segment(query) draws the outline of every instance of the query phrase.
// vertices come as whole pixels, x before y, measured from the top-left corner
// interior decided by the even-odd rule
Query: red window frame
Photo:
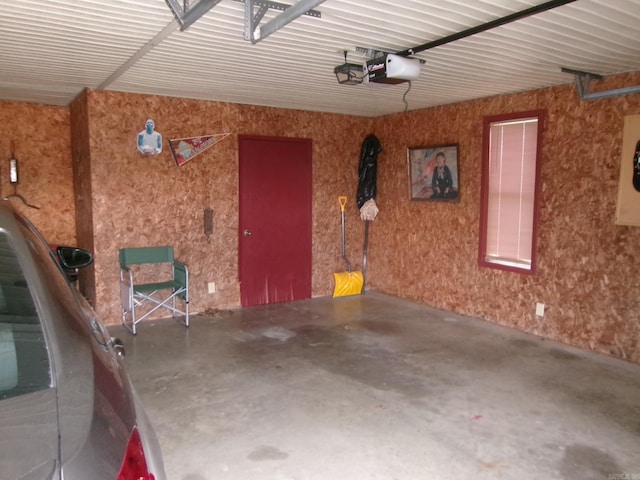
[[[532,274],[536,273],[537,255],[538,220],[541,186],[540,175],[542,160],[542,154],[543,133],[546,117],[546,112],[542,110],[536,110],[483,117],[483,140],[482,163],[480,231],[478,261],[479,266],[526,274]],[[531,262],[529,268],[524,267],[513,264],[498,263],[487,259],[487,252],[489,209],[489,168],[491,159],[490,144],[491,126],[496,123],[523,120],[537,117],[538,122],[537,131],[535,177],[533,208],[531,248]]]

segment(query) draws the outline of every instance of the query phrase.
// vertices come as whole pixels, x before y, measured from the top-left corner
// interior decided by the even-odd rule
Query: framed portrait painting
[[[410,201],[447,201],[454,202],[459,200],[459,194],[458,144],[453,144],[445,145],[408,148],[407,154]]]

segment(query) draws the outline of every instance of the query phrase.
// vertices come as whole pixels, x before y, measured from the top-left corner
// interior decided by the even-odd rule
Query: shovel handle
[[[341,210],[341,212],[344,212],[347,201],[347,197],[345,196],[340,196],[339,195],[338,200]]]

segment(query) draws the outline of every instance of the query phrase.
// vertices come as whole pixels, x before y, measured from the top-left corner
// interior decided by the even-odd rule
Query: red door
[[[292,301],[311,297],[311,249],[312,221],[311,217],[312,183],[312,163],[311,140],[305,139],[239,136],[239,275],[242,306],[248,306]]]

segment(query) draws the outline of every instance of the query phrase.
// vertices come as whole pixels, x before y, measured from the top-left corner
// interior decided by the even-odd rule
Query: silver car
[[[110,336],[68,276],[77,268],[88,265],[93,258],[84,250],[58,247],[54,253],[31,223],[7,202],[0,200],[0,480],[38,480],[42,479],[87,480],[111,479],[166,480],[159,444],[139,399],[129,380],[119,355],[121,344]]]

